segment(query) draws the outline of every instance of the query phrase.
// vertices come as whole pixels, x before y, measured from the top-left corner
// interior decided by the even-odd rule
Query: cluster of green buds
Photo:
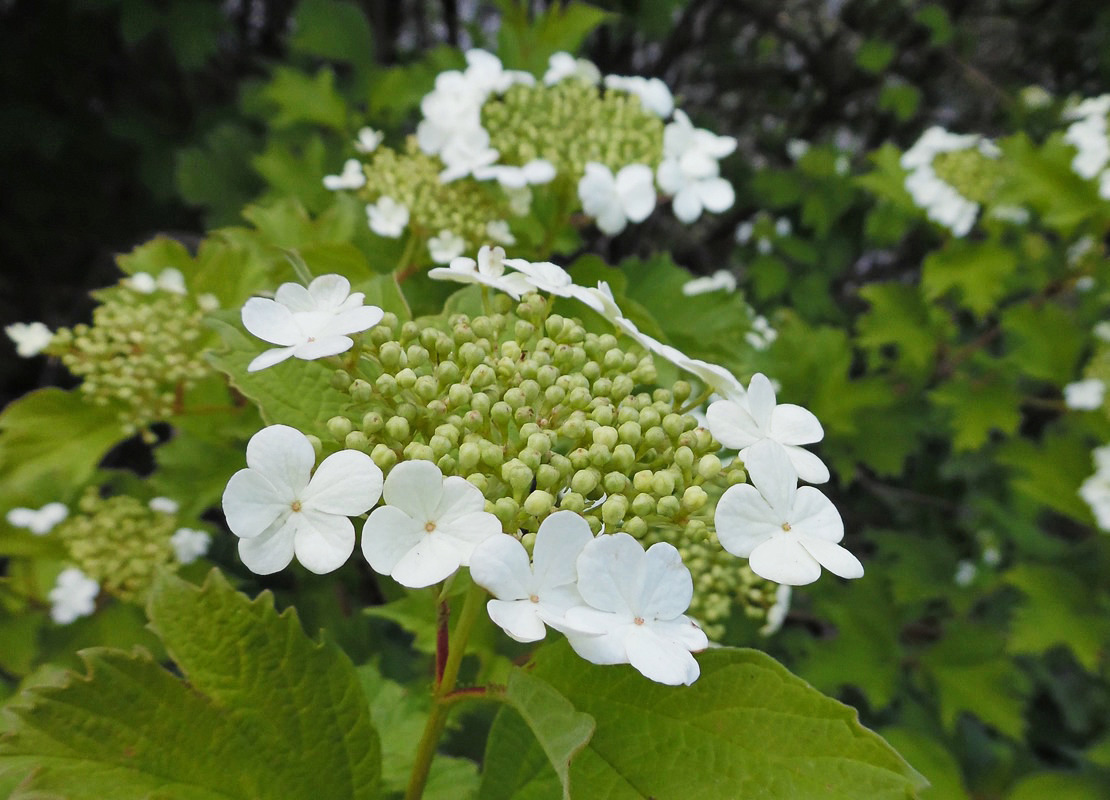
[[[490,240],[490,224],[504,222],[511,212],[506,195],[496,183],[480,182],[470,179],[442,182],[439,177],[444,165],[437,157],[422,153],[414,137],[409,136],[402,153],[385,146],[376,148],[364,168],[366,183],[357,193],[363,202],[374,203],[385,196],[408,209],[408,224],[416,236],[427,238],[445,230],[459,235],[464,241],[469,252]]]
[[[92,293],[99,304],[94,310],[92,325],[82,324],[58,330],[45,352],[58,357],[71,373],[83,380],[79,391],[95,405],[118,409],[118,418],[125,435],[141,434],[150,439],[149,424],[167,418],[179,411],[186,392],[210,372],[202,357],[204,330],[201,323],[203,313],[191,296],[167,291],[144,293],[121,285]]]
[[[669,541],[681,550],[700,590],[695,612],[710,625],[726,617],[734,601],[749,605],[752,581],[745,582],[737,561],[714,542],[712,500],[730,485],[747,479],[741,467],[725,468],[717,454],[721,446],[682,408],[691,395],[691,384],[680,380],[668,388],[657,388],[655,362],[637,343],[587,331],[579,320],[551,313],[549,301],[533,292],[516,305],[505,295],[494,296],[487,315],[456,314],[401,324],[391,313],[362,337],[360,357],[349,370],[337,370],[333,384],[351,396],[346,412],[327,421],[326,429],[335,446],[367,452],[384,471],[405,460],[434,461],[444,474],[462,476],[484,493],[487,510],[496,515],[507,532],[521,531],[529,549],[540,523],[556,509],[582,513],[594,531],[624,531],[646,542]]]
[[[525,164],[537,158],[552,162],[558,174],[576,181],[584,174],[586,162],[599,162],[616,172],[625,165],[638,163],[657,166],[663,158],[663,119],[644,109],[638,96],[624,91],[611,90],[603,91],[583,81],[567,80],[551,85],[513,85],[502,96],[490,98],[482,108],[482,124],[490,133],[491,146],[500,152],[502,160],[511,164]]]
[[[989,149],[987,153],[978,148],[967,149],[936,153],[932,163],[932,168],[938,178],[951,186],[961,195],[969,200],[982,204],[990,203],[995,197],[1005,177],[1006,162],[989,154],[995,152]]]
[[[175,570],[179,565],[170,539],[179,525],[175,514],[153,509],[137,498],[125,494],[102,498],[96,488],[88,488],[78,503],[78,512],[59,526],[58,531],[73,561],[81,570],[100,584],[104,591],[125,601],[142,602],[160,570]]]

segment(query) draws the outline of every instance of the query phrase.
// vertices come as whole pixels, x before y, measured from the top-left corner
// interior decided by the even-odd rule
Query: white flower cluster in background
[[[1092,450],[1092,459],[1095,466],[1095,472],[1083,482],[1078,492],[1080,496],[1089,506],[1099,528],[1104,531],[1110,532],[1110,445],[1105,445]]]
[[[17,355],[23,358],[31,358],[42,352],[52,341],[54,334],[44,323],[36,321],[29,323],[13,323],[5,326],[5,333],[13,342],[16,346]]]
[[[1090,378],[1068,384],[1064,387],[1064,400],[1067,407],[1074,410],[1097,410],[1103,406],[1107,387],[1103,381],[1096,378]]]
[[[66,505],[60,502],[51,502],[38,509],[20,507],[11,509],[6,515],[6,521],[12,526],[29,530],[33,535],[45,535],[68,517],[68,509]]]
[[[996,158],[1000,152],[993,143],[977,134],[954,134],[936,125],[927,129],[913,146],[901,156],[901,166],[910,172],[905,181],[905,187],[916,205],[924,210],[928,218],[947,228],[957,237],[965,236],[976,222],[980,204],[962,195],[957,189],[937,175],[933,164],[938,154],[975,150],[987,158]]]
[[[56,624],[63,625],[69,624],[82,617],[91,615],[95,610],[95,601],[100,591],[100,585],[75,566],[64,569],[58,576],[55,585],[48,594],[51,605],[51,618]]]
[[[1110,114],[1110,93],[1085,100],[1064,116],[1073,121],[1064,134],[1064,140],[1074,146],[1077,152],[1072,162],[1072,169],[1080,176],[1087,180],[1098,179],[1100,196],[1110,200],[1110,169],[1106,168],[1110,160],[1110,136],[1107,119]]]

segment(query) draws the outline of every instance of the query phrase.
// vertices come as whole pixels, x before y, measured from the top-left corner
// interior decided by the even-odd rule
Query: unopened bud
[[[344,445],[346,449],[368,452],[370,448],[370,442],[367,436],[361,431],[352,431],[345,436]]]
[[[341,442],[353,429],[353,423],[348,418],[341,416],[335,416],[328,420],[326,426],[330,435]]]
[[[351,383],[348,390],[353,401],[359,403],[364,403],[369,401],[373,395],[373,386],[368,382],[360,378]]]
[[[628,510],[628,500],[622,495],[610,495],[603,504],[601,510],[602,518],[608,528],[618,528],[624,520]]]
[[[386,471],[396,464],[398,459],[395,452],[383,443],[378,443],[373,449],[370,454],[372,459],[379,468]]]
[[[554,506],[554,498],[549,492],[542,490],[535,490],[526,499],[523,505],[524,512],[537,517],[548,515]]]

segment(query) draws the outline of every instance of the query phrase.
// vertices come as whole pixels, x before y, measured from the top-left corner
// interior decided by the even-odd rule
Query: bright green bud
[[[502,466],[504,459],[504,451],[501,447],[485,439],[481,444],[481,459],[482,463],[491,468],[497,468]]]
[[[664,430],[661,427],[657,426],[646,430],[644,434],[644,441],[648,447],[660,450],[664,449],[668,443],[668,439]]]
[[[639,422],[642,429],[646,429],[659,426],[661,421],[660,414],[653,407],[649,406],[642,409],[639,415]]]
[[[590,463],[596,467],[602,468],[608,465],[612,457],[612,451],[603,444],[595,443],[588,448]]]
[[[571,487],[572,491],[584,496],[591,494],[597,488],[600,478],[600,473],[595,469],[579,469],[571,479]]]
[[[345,370],[336,370],[331,374],[330,383],[333,388],[341,391],[348,388],[350,381],[350,377]]]
[[[599,405],[590,412],[590,418],[602,426],[611,426],[615,419],[616,413],[611,405],[606,404],[604,405]]]
[[[555,469],[565,478],[569,477],[573,470],[570,460],[565,456],[552,452],[549,456],[549,464]]]
[[[448,408],[459,408],[470,404],[471,400],[474,395],[473,391],[469,385],[461,383],[456,383],[451,385],[448,391]]]
[[[378,357],[384,367],[391,370],[402,367],[403,349],[396,341],[387,341],[380,346],[378,352]]]
[[[465,414],[462,420],[463,425],[466,430],[472,432],[477,431],[483,428],[485,424],[485,418],[477,411],[471,410]]]
[[[502,343],[500,347],[500,353],[502,357],[507,359],[511,362],[515,363],[520,361],[523,352],[518,342],[510,340]]]
[[[537,369],[536,380],[542,389],[547,389],[553,386],[559,376],[559,372],[557,368],[551,365],[545,365]]]
[[[587,408],[592,399],[592,396],[587,388],[583,387],[576,387],[571,390],[567,398],[567,405],[571,408],[577,410],[583,410]]]
[[[578,447],[568,455],[573,469],[579,470],[588,468],[590,465],[589,452],[584,448]]]
[[[686,527],[686,539],[693,542],[707,541],[709,532],[706,524],[703,520],[693,519],[687,522]]]
[[[340,416],[336,416],[328,420],[326,426],[331,436],[340,441],[344,439],[353,429],[353,423],[348,418]]]
[[[367,436],[361,431],[352,431],[345,436],[344,445],[346,449],[356,450],[364,452],[368,452],[370,448],[370,442]]]
[[[412,389],[416,382],[417,377],[414,371],[407,367],[398,371],[395,376],[398,385],[404,390]]]
[[[495,424],[503,427],[507,425],[512,418],[512,409],[510,405],[504,401],[498,401],[491,406],[490,417]]]
[[[621,442],[627,443],[633,447],[638,446],[642,438],[642,431],[638,423],[633,421],[626,421],[621,424],[617,430]]]
[[[561,315],[555,314],[551,314],[544,323],[544,328],[548,336],[553,339],[558,339],[566,324],[566,320]]]
[[[396,464],[398,459],[394,451],[383,443],[377,443],[374,447],[370,454],[372,459],[379,468],[386,471]]]
[[[527,402],[523,392],[520,388],[514,387],[504,392],[503,397],[503,402],[507,403],[510,408],[515,409],[522,407]]]
[[[373,395],[373,386],[368,382],[360,378],[352,382],[349,387],[349,393],[353,401],[359,403],[364,403],[369,401]]]
[[[539,384],[536,380],[528,378],[521,382],[519,389],[523,392],[526,402],[531,405],[534,405],[535,401],[539,398],[541,389]]]
[[[478,364],[473,370],[470,375],[469,380],[470,385],[474,388],[479,389],[483,388],[495,382],[496,376],[493,369],[488,364]]]
[[[562,476],[559,470],[549,464],[541,464],[535,472],[537,487],[550,490],[556,488],[562,484]]]
[[[592,387],[593,394],[597,397],[608,397],[612,389],[612,381],[606,377],[602,377],[594,381]]]
[[[519,459],[515,458],[505,462],[501,469],[502,479],[506,481],[515,491],[520,492],[529,488],[533,479],[533,471]]]
[[[720,460],[715,454],[707,454],[700,459],[698,463],[698,475],[704,480],[711,480],[717,476],[722,471],[722,465]]]
[[[601,515],[608,528],[614,528],[620,526],[626,516],[628,509],[628,500],[622,495],[612,495],[606,499],[601,508]]]
[[[563,402],[566,396],[565,390],[555,385],[547,387],[544,391],[544,399],[548,405],[555,406]]]
[[[510,497],[502,497],[495,500],[493,513],[498,517],[504,527],[515,529],[516,519],[520,509],[517,503]]]
[[[530,340],[535,333],[535,326],[531,323],[523,319],[516,320],[514,328],[514,337],[516,342],[522,344]]]
[[[675,403],[681,404],[685,402],[690,396],[692,392],[692,387],[690,383],[683,380],[675,382],[672,388],[672,395]]]
[[[466,480],[484,493],[489,489],[489,480],[488,476],[482,473],[472,473],[467,476]]]
[[[525,548],[528,553],[532,553],[534,549],[536,537],[536,533],[532,532],[522,534],[520,538],[521,543]]]
[[[653,491],[652,487],[653,479],[653,471],[644,469],[636,472],[633,478],[633,486],[637,492],[649,493]]]
[[[386,421],[384,430],[387,437],[393,440],[400,441],[407,441],[410,437],[410,428],[408,420],[400,416],[394,416]]]
[[[421,329],[419,325],[412,321],[407,321],[401,325],[401,329],[400,340],[405,343],[418,339]]]
[[[672,413],[668,413],[662,420],[662,427],[671,439],[677,439],[685,430],[684,418],[680,415]]]
[[[397,406],[396,415],[401,417],[411,423],[416,419],[418,414],[416,406],[410,403],[401,403]]]
[[[627,473],[635,462],[636,459],[635,452],[631,446],[627,444],[621,443],[614,448],[610,465],[613,469]]]
[[[438,435],[433,435],[428,442],[429,446],[437,459],[445,455],[453,449],[453,445],[450,440],[445,437]]]
[[[534,472],[539,466],[542,460],[541,454],[534,450],[526,447],[519,451],[518,456],[519,460],[525,464]]]
[[[726,480],[729,486],[741,484],[747,482],[747,476],[745,470],[738,467],[733,469],[732,469],[727,473]]]
[[[581,375],[587,379],[591,384],[596,381],[601,377],[601,367],[596,361],[589,361],[581,367]]]
[[[607,473],[604,477],[602,484],[605,491],[609,494],[614,494],[623,493],[628,487],[630,482],[627,476],[621,472],[613,471]]]
[[[486,353],[483,349],[473,342],[464,342],[459,348],[458,353],[460,358],[465,365],[469,367],[473,367],[485,361]]]
[[[562,496],[560,503],[560,509],[574,511],[580,513],[585,510],[586,504],[585,498],[580,494],[576,492],[568,492]]]
[[[470,405],[472,410],[476,411],[485,417],[489,415],[492,403],[489,395],[484,393],[475,393],[470,400]]]
[[[437,397],[440,392],[438,381],[433,377],[429,375],[418,377],[413,388],[414,393],[423,401],[429,402]]]
[[[652,495],[645,493],[638,493],[632,501],[631,507],[634,514],[643,517],[654,513],[656,505],[656,500]]]
[[[559,428],[559,435],[574,440],[579,440],[586,435],[586,421],[584,416],[577,413],[571,415]]]
[[[688,512],[694,512],[699,510],[704,507],[708,500],[708,495],[700,486],[691,486],[686,488],[681,501],[682,507]]]
[[[542,454],[546,453],[550,450],[551,442],[547,435],[543,433],[538,432],[530,434],[527,438],[527,444],[528,448]]]
[[[636,538],[641,539],[647,533],[648,527],[646,521],[639,516],[635,516],[627,519],[624,524],[624,531]]]
[[[428,362],[430,357],[429,352],[423,347],[418,344],[413,344],[408,347],[406,351],[409,366],[414,367],[418,367]]]
[[[460,380],[461,374],[459,367],[454,361],[445,360],[440,362],[435,368],[434,374],[441,387],[445,387],[454,385]]]
[[[306,436],[313,448],[315,456],[318,460],[321,457],[323,449],[322,441],[315,435],[308,434]]]
[[[656,512],[660,515],[667,518],[673,518],[678,516],[681,512],[681,504],[679,499],[673,496],[665,496],[658,499],[656,506]]]
[[[689,448],[684,446],[676,449],[674,455],[675,464],[684,471],[691,469],[694,463],[694,452]]]
[[[653,493],[657,496],[672,495],[675,489],[675,480],[674,476],[670,471],[662,470],[657,472],[653,475],[651,484]]]
[[[453,446],[458,444],[460,433],[459,426],[449,423],[448,424],[438,425],[434,431],[435,435],[442,436],[449,440]]]
[[[375,380],[375,385],[380,394],[386,397],[393,397],[400,390],[393,375],[388,373],[384,373]]]
[[[593,429],[592,436],[593,443],[602,445],[607,451],[611,451],[618,444],[619,438],[618,430],[605,424]]]
[[[431,447],[425,444],[413,441],[409,443],[404,447],[403,452],[404,458],[408,460],[436,461],[436,456]]]
[[[458,459],[461,470],[468,473],[474,471],[480,462],[481,454],[481,448],[477,443],[471,442],[467,442],[459,445],[459,450]]]
[[[549,492],[541,490],[536,490],[529,495],[524,502],[523,507],[524,511],[529,514],[537,517],[546,515],[551,512],[554,505],[554,498]]]
[[[451,334],[453,340],[459,350],[461,356],[462,345],[473,342],[477,338],[470,326],[468,322],[461,322],[453,326]]]
[[[522,425],[534,421],[536,417],[535,410],[530,406],[523,406],[523,407],[516,409],[513,415],[513,419],[518,425]]]

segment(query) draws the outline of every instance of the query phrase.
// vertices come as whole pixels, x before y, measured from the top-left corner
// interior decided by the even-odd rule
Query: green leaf
[[[872,305],[869,311],[857,320],[857,342],[863,346],[877,349],[890,345],[897,347],[899,359],[911,370],[924,374],[933,365],[940,342],[950,333],[951,323],[939,310],[925,302],[917,288],[896,283],[872,283],[861,288],[859,294]]]
[[[58,491],[71,491],[91,477],[97,465],[110,448],[124,437],[113,408],[96,406],[84,400],[78,392],[48,388],[29,393],[9,404],[0,417],[0,484],[3,488],[5,500],[13,505],[39,505],[59,498]]]
[[[996,199],[998,204],[1029,206],[1040,213],[1045,224],[1068,235],[1077,227],[1091,221],[1093,216],[1105,220],[1105,204],[1098,195],[1096,182],[1084,180],[1071,169],[1071,162],[1075,154],[1074,148],[1064,141],[1062,132],[1052,135],[1040,149],[1023,133],[999,141],[1004,160],[1011,167],[1007,172],[1008,180],[1001,188]]]
[[[916,113],[921,103],[923,96],[921,90],[915,86],[892,78],[888,80],[881,90],[878,101],[878,109],[893,113],[898,120],[903,121],[911,119]]]
[[[953,37],[952,22],[946,9],[941,5],[934,3],[930,3],[920,7],[915,16],[915,20],[920,24],[928,28],[931,34],[931,43],[936,46],[942,46],[948,44]]]
[[[938,643],[920,656],[920,662],[930,674],[939,697],[941,718],[946,728],[953,729],[960,713],[965,712],[973,714],[1005,735],[1020,741],[1024,727],[1025,696],[1029,689],[1029,680],[1004,650],[1004,641],[999,631],[980,625],[958,622],[952,624]]]
[[[1016,437],[1006,442],[997,454],[998,462],[1013,468],[1015,474],[1010,483],[1016,491],[1036,502],[1088,524],[1095,524],[1091,509],[1077,494],[1079,486],[1093,471],[1089,446],[1082,438],[1069,431],[1052,429],[1044,434],[1039,442]]]
[[[924,261],[922,271],[922,288],[927,299],[936,300],[951,290],[956,290],[962,305],[980,316],[992,310],[1008,290],[1007,281],[1017,267],[1017,257],[1013,250],[992,242],[981,243],[953,240],[943,249],[930,254]]]
[[[324,126],[342,133],[346,131],[347,104],[335,89],[335,74],[330,68],[322,68],[312,77],[294,68],[284,66],[275,68],[271,82],[263,91],[263,97],[276,106],[277,110],[272,119],[272,124],[278,128],[287,128],[300,123],[310,123]]]
[[[991,432],[996,430],[1007,435],[1014,433],[1021,421],[1020,405],[1022,397],[1015,387],[1008,382],[1005,376],[989,375],[977,378],[961,375],[936,389],[929,395],[933,402],[950,413],[950,424],[953,434],[953,447],[957,452],[977,450],[986,443]]]
[[[953,753],[941,742],[916,729],[905,727],[888,727],[881,730],[884,738],[893,746],[929,780],[930,786],[920,794],[926,800],[968,800],[969,794],[963,784],[960,764]]]
[[[1048,566],[1026,564],[1014,567],[1002,579],[1021,590],[1026,597],[1013,614],[1007,648],[1010,652],[1040,654],[1058,645],[1067,645],[1082,665],[1094,674],[1102,657],[1110,645],[1110,619],[1094,599],[1091,584],[1071,571]]]
[[[594,717],[598,730],[571,764],[570,777],[572,797],[636,798],[765,797],[772,786],[776,800],[911,797],[925,782],[883,739],[859,725],[855,710],[822,695],[759,651],[720,648],[698,654],[702,675],[691,687],[669,687],[651,683],[629,666],[599,667],[579,659],[564,642],[539,650],[533,674],[566,698],[578,712]],[[550,766],[536,755],[541,750],[516,711],[503,709],[495,720],[487,746],[482,798],[527,798],[558,797],[559,782]]]
[[[1006,800],[1044,800],[1048,798],[1055,800],[1091,800],[1104,795],[1106,788],[1105,782],[1094,776],[1063,773],[1042,773],[1022,779],[1006,797]]]
[[[13,796],[16,800],[54,794],[74,800],[92,800],[107,797],[155,797],[179,800],[370,798],[379,797],[379,744],[352,665],[339,650],[307,639],[292,611],[278,616],[269,593],[251,601],[236,592],[215,570],[200,589],[177,578],[164,578],[154,590],[149,609],[153,625],[185,680],[166,670],[141,651],[128,653],[103,649],[84,651],[88,675],[73,676],[65,687],[35,689],[11,710],[17,718],[15,729],[0,739],[0,770],[34,770]]]
[[[551,5],[547,10],[528,20],[528,4],[510,0],[502,0],[501,5],[503,13],[497,51],[506,67],[525,70],[537,75],[542,75],[552,54],[559,51],[575,53],[587,35],[613,16],[610,12],[576,1]]]
[[[1009,351],[1006,358],[1024,375],[1049,381],[1061,386],[1074,378],[1077,365],[1088,337],[1087,332],[1076,322],[1073,310],[1048,303],[1037,305],[1026,303],[1007,310],[1002,317],[1002,326],[1008,337]]]
[[[862,43],[856,54],[856,63],[861,69],[874,74],[880,73],[887,68],[896,55],[896,50],[893,43],[879,39],[871,39]]]
[[[338,0],[303,0],[297,5],[290,47],[296,52],[327,59],[348,62],[365,68],[373,64],[373,37],[366,14],[355,4]]]

